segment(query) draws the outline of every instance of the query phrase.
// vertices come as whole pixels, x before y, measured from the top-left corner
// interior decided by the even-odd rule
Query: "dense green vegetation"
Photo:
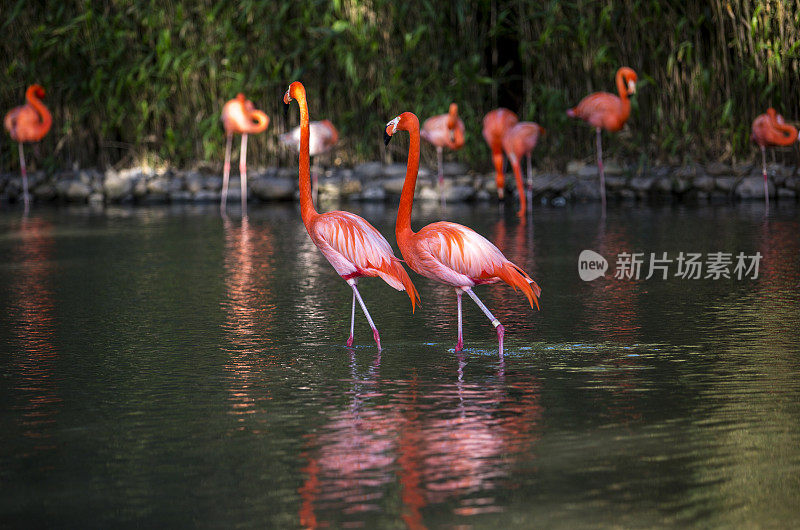
[[[489,166],[480,130],[480,118],[489,110],[501,104],[547,127],[549,134],[536,153],[541,165],[556,165],[573,156],[593,157],[592,132],[581,124],[568,120],[563,111],[591,90],[614,90],[613,76],[618,65],[630,65],[640,74],[628,132],[606,142],[609,153],[632,160],[733,159],[752,156],[755,152],[748,144],[751,119],[772,104],[790,120],[800,115],[797,85],[800,78],[800,1],[713,0],[687,3],[675,0],[632,0],[523,2],[518,0],[436,2],[431,0],[312,0],[305,2],[179,0],[35,1],[9,0],[2,7],[0,109],[20,104],[26,85],[38,81],[49,90],[45,101],[54,113],[54,127],[39,155],[52,167],[128,164],[147,158],[174,164],[221,159],[224,141],[218,116],[223,102],[242,90],[273,119],[267,133],[252,139],[250,160],[258,166],[291,159],[277,144],[276,133],[286,130],[281,98],[290,80],[301,79],[308,87],[312,118],[330,118],[341,130],[344,148],[338,153],[346,162],[381,157],[381,125],[402,111],[412,110],[422,118],[445,111],[450,100],[458,102],[468,130],[468,144],[458,157],[480,166]],[[1,168],[16,167],[16,152],[6,135],[0,153]],[[291,110],[288,125],[297,123],[296,110]]]

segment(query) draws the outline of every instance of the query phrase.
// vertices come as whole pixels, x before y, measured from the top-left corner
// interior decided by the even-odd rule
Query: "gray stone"
[[[203,189],[204,182],[202,177],[196,173],[192,173],[185,176],[185,189],[194,194]]]
[[[167,195],[169,191],[169,187],[170,183],[166,177],[160,176],[161,177],[156,177],[148,181],[146,187],[148,195]]]
[[[383,166],[380,162],[367,162],[356,165],[353,169],[356,176],[362,179],[373,180],[381,177],[384,175]],[[404,169],[402,174],[406,173]]]
[[[143,179],[136,181],[133,187],[133,194],[135,198],[140,199],[144,198],[148,194],[147,185],[147,181],[143,177]]]
[[[341,191],[340,186],[333,182],[320,182],[318,185],[318,196],[322,199],[333,199],[341,197]]]
[[[340,195],[347,197],[354,196],[360,194],[362,190],[362,185],[361,181],[352,179],[342,180],[340,186]]]
[[[190,191],[184,190],[176,190],[169,193],[169,201],[178,203],[183,202],[191,202],[193,199],[193,195]]]
[[[698,174],[698,170],[697,166],[693,165],[688,165],[677,168],[673,174],[675,178],[682,179],[693,179]]]
[[[759,165],[743,163],[733,165],[733,171],[735,176],[739,176],[740,177],[749,174],[751,170],[755,168],[760,167],[760,163]]]
[[[715,189],[720,191],[727,192],[731,192],[734,188],[738,179],[735,177],[717,177],[715,180]]]
[[[566,173],[571,174],[578,174],[586,166],[586,162],[573,160],[568,162],[566,168]]]
[[[794,200],[797,196],[795,190],[786,188],[779,188],[778,191],[778,195],[777,195],[779,199],[790,199]]]
[[[392,163],[394,164],[389,164],[383,167],[382,172],[383,176],[388,178],[405,177],[407,168],[406,163]]]
[[[621,190],[626,188],[627,182],[625,178],[617,176],[606,175],[605,180],[605,184],[607,189],[612,190]]]
[[[730,176],[734,174],[734,171],[732,167],[726,164],[719,162],[712,162],[705,165],[705,171],[708,175],[713,176]]]
[[[59,182],[56,186],[59,196],[70,202],[86,202],[92,191],[89,185],[78,180],[68,180]]]
[[[672,184],[672,179],[667,176],[663,176],[655,179],[652,185],[650,189],[663,194],[668,194],[672,192],[673,182]]]
[[[686,192],[691,188],[693,179],[687,178],[677,177],[672,180],[672,191],[679,194],[682,194]]]
[[[397,178],[387,179],[382,182],[382,187],[388,194],[399,195],[401,194],[402,189],[404,182],[404,177],[395,177]],[[418,182],[417,189],[421,188],[420,187]]]
[[[736,195],[743,199],[764,199],[764,184],[763,177],[745,177],[739,184],[736,189]],[[775,189],[772,183],[768,181],[768,193],[773,197],[775,193]]]
[[[385,190],[382,186],[373,185],[363,189],[360,196],[361,200],[368,201],[384,201],[387,194]]]
[[[103,191],[107,199],[112,202],[116,202],[127,196],[131,195],[135,180],[127,178],[122,178],[118,173],[109,171],[106,174],[105,180],[103,184]]]
[[[708,192],[712,191],[715,187],[715,179],[709,176],[704,175],[694,179],[693,184],[694,188],[704,192]]]
[[[37,200],[46,201],[50,201],[54,200],[57,196],[57,191],[55,186],[51,183],[45,182],[36,187],[31,190],[32,194]]]
[[[469,168],[464,164],[457,162],[444,162],[443,165],[443,174],[446,176],[455,176],[464,175],[468,172]]]
[[[637,196],[635,191],[634,191],[630,189],[621,189],[617,192],[619,196],[622,200],[628,201],[635,200]]]
[[[616,161],[610,160],[604,164],[604,171],[606,176],[612,175],[617,176],[623,175],[625,173],[625,169]]]
[[[628,184],[632,190],[639,192],[648,192],[652,187],[654,183],[654,179],[652,177],[638,176],[631,179]]]
[[[92,205],[102,205],[104,202],[105,198],[103,194],[98,192],[94,192],[89,195],[88,199],[88,203]]]
[[[475,200],[482,201],[487,201],[491,199],[491,195],[490,194],[487,190],[483,189],[478,189],[474,196]]]
[[[475,194],[475,189],[473,186],[457,185],[453,185],[451,186],[446,186],[444,192],[446,202],[462,202],[467,201],[473,198]]]
[[[296,182],[299,177],[299,169],[296,167],[282,167],[277,169],[275,176],[278,178],[289,178]]]
[[[203,187],[204,189],[214,191],[220,191],[222,187],[222,181],[223,181],[222,177],[213,175],[207,175],[204,180]]]
[[[193,198],[195,202],[213,202],[218,203],[221,199],[221,194],[219,191],[205,190],[201,190],[194,194]]]
[[[585,165],[577,171],[577,176],[582,179],[586,180],[599,178],[599,173],[598,169],[596,165]]]
[[[274,177],[272,178],[262,178],[254,179],[250,185],[251,190],[256,197],[264,201],[275,200],[291,200],[294,193],[294,180],[287,178]]]
[[[579,200],[599,200],[600,198],[599,182],[582,179],[577,180],[577,181],[572,189],[572,196]]]

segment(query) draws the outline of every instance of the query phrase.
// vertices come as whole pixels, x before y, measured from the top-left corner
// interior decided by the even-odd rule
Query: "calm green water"
[[[531,311],[523,297],[504,286],[482,286],[475,290],[506,326],[506,356],[498,358],[494,330],[465,296],[465,352],[457,355],[454,292],[411,274],[422,296],[422,307],[412,316],[408,298],[373,278],[359,284],[381,333],[384,350],[378,354],[363,316],[358,315],[355,348],[346,348],[352,293],[310,242],[293,205],[253,207],[248,221],[219,219],[215,206],[105,211],[34,208],[27,220],[7,206],[0,216],[0,527],[363,527],[367,528],[626,527],[791,527],[800,524],[800,218],[796,205],[779,204],[765,222],[761,204],[714,207],[612,207],[604,224],[595,207],[537,208],[532,222],[520,227],[510,208],[502,217],[495,206],[448,207],[447,218],[470,225],[488,237],[539,281],[543,289],[541,312]],[[681,252],[762,254],[758,279],[613,279],[616,257],[621,252],[667,253],[673,259]],[[587,283],[578,278],[577,257],[582,249],[594,249],[610,261],[607,277]],[[393,208],[351,205],[349,209],[364,216],[393,241]],[[415,209],[415,227],[440,218],[438,206]]]

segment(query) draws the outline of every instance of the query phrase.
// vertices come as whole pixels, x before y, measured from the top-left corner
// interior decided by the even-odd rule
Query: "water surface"
[[[780,203],[765,221],[761,204],[646,207],[615,205],[602,223],[596,206],[537,207],[526,225],[495,205],[449,206],[445,217],[477,229],[532,275],[543,288],[541,312],[531,310],[522,296],[506,286],[479,286],[475,291],[506,327],[506,354],[499,358],[493,328],[471,301],[464,297],[465,352],[455,353],[455,296],[452,290],[412,274],[423,304],[412,316],[409,297],[372,278],[358,284],[381,332],[384,349],[378,353],[362,315],[357,315],[355,348],[346,348],[352,294],[310,241],[293,205],[251,206],[249,219],[219,219],[213,206],[92,210],[34,208],[29,217],[7,207],[0,215],[0,480],[0,524],[15,527],[363,527],[368,528],[697,526],[790,527],[800,521],[800,219],[796,205]],[[613,279],[616,258],[622,252],[762,254],[758,279]],[[582,249],[594,249],[610,261],[607,277],[586,283],[578,277],[577,258]],[[355,204],[346,207],[366,217],[393,242],[394,208]],[[416,206],[414,227],[442,218],[438,205]]]

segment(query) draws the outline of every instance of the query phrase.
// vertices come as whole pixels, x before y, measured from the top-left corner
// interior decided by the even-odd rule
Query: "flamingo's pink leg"
[[[354,291],[352,299],[351,316],[350,334],[346,343],[349,348],[353,345],[354,335],[354,325],[355,311],[356,297]]]
[[[458,335],[457,344],[455,350],[456,352],[460,352],[463,348],[462,316],[462,295],[463,291],[459,288],[456,288],[455,290],[457,297],[458,328]]]
[[[503,352],[504,327],[481,301],[469,286],[460,288],[469,295],[491,322],[494,327],[496,328],[499,342],[499,354],[502,358]]]
[[[230,163],[233,135],[228,133],[226,140],[226,145],[225,158],[223,170],[223,176],[222,191],[220,209],[222,214],[224,215],[226,205],[228,184],[230,171]]]
[[[380,337],[377,329],[357,288],[355,279],[351,279],[346,281],[352,287],[354,294],[358,301],[363,311],[372,330],[375,341],[379,350],[381,349]]]
[[[246,161],[247,141],[248,135],[243,133],[241,142],[240,165],[240,176],[241,192],[242,214],[244,216],[246,215],[247,205],[247,180]]]
[[[600,190],[602,211],[602,215],[605,216],[606,208],[606,195],[604,173],[604,169],[602,157],[601,130],[600,126],[596,128],[597,134],[597,151],[598,169],[600,177]]]
[[[29,209],[29,201],[27,173],[26,166],[23,149],[23,142],[18,142],[19,150],[19,155],[23,185],[23,190],[24,210],[26,214]]]

